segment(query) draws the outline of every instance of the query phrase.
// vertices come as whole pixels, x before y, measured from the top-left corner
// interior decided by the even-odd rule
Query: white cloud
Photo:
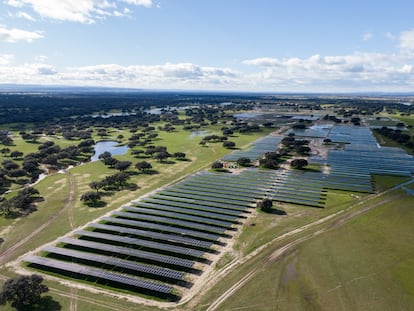
[[[152,7],[152,0],[120,0],[116,1],[102,0],[9,0],[5,3],[13,7],[29,7],[37,14],[43,18],[53,19],[54,20],[76,22],[88,24],[94,23],[97,19],[101,19],[107,16],[123,16],[122,11],[126,12],[127,7],[124,7],[119,10],[117,8],[117,4],[140,6],[147,7],[147,8]],[[26,13],[26,18],[30,16]]]
[[[244,64],[251,65],[267,67],[268,66],[277,66],[278,64],[278,60],[273,58],[267,57],[261,57],[263,58],[259,58],[247,60],[243,61]]]
[[[364,34],[363,33],[362,39],[363,41],[367,41],[373,38],[373,34],[369,32],[368,32]]]
[[[263,58],[251,59],[242,63],[258,66],[260,68],[266,66],[263,70],[250,75],[252,83],[258,87],[266,85],[268,89],[272,89],[279,88],[285,86],[290,90],[300,90],[317,91],[344,90],[348,87],[353,89],[376,90],[387,90],[394,88],[409,90],[414,87],[414,77],[412,77],[414,60],[414,55],[407,53],[388,54],[374,53],[354,53],[354,54],[339,56],[328,56],[314,55],[308,58],[290,58],[276,59],[278,58],[267,59],[264,63]],[[329,88],[324,90],[321,86],[328,86]]]
[[[60,70],[47,63],[47,57],[38,57],[35,63],[17,64],[13,55],[0,55],[0,83],[17,83],[104,86],[164,89],[194,89],[260,91],[294,91],[323,92],[346,91],[411,91],[414,87],[414,55],[401,54],[355,53],[350,55],[334,56],[314,55],[307,58],[294,58],[274,59],[274,66],[260,66],[261,62],[251,62],[256,64],[257,71],[245,73],[228,68],[202,66],[191,63],[168,63],[157,65],[139,65],[123,66],[116,64],[104,64],[91,66],[73,67]]]
[[[14,59],[14,55],[10,54],[0,54],[0,66],[3,66],[8,65],[12,63]]]
[[[31,42],[34,40],[38,39],[43,38],[42,32],[38,31],[28,31],[15,28],[13,28],[9,29],[2,25],[0,25],[0,41],[3,41],[11,43],[15,43],[21,41]]]
[[[16,13],[16,15],[17,17],[26,19],[30,21],[36,21],[36,19],[32,17],[32,16],[25,12],[20,11]]]
[[[152,7],[153,3],[152,4],[152,0],[121,0],[122,2],[126,2],[126,3],[135,5],[140,6],[149,7],[147,8]]]
[[[390,40],[395,40],[396,39],[395,35],[390,32],[386,32],[388,33],[385,33],[385,37]]]
[[[401,33],[399,38],[400,40],[400,47],[403,49],[414,50],[414,29],[410,30],[408,30]]]
[[[40,55],[35,58],[36,62],[38,62],[42,63],[47,61],[48,59],[48,57],[44,55]]]
[[[22,7],[23,5],[22,1],[18,0],[9,0],[5,1],[6,4],[13,7]]]

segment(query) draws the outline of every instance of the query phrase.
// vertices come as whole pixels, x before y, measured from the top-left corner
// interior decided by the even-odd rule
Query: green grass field
[[[205,301],[212,301],[233,282],[238,276],[246,275],[251,269],[258,268],[254,276],[220,305],[216,310],[370,310],[414,310],[414,283],[413,254],[414,231],[412,225],[414,218],[413,199],[399,189],[381,199],[393,199],[341,225],[332,224],[329,230],[312,239],[304,241],[291,249],[279,258],[272,260],[272,250],[265,251],[262,256],[248,263],[216,286],[215,290],[210,292]],[[198,310],[205,310],[203,306]]]

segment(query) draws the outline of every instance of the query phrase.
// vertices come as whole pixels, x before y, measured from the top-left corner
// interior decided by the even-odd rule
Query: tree
[[[103,163],[111,168],[114,168],[115,166],[118,162],[118,160],[112,157],[102,158]]]
[[[10,305],[18,310],[31,310],[31,307],[34,307],[36,303],[40,302],[41,294],[49,290],[46,285],[42,284],[43,278],[38,275],[34,274],[30,276],[21,276],[10,279],[7,280],[4,284],[2,292],[0,294],[0,304],[4,305],[8,302],[12,304]]]
[[[141,171],[145,171],[151,169],[152,169],[152,165],[149,162],[143,161],[141,162],[136,163],[135,168]]]
[[[115,164],[114,168],[122,172],[123,171],[127,170],[131,165],[132,163],[129,161],[119,161]]]
[[[163,162],[164,159],[166,159],[171,156],[168,152],[164,151],[160,152],[159,152],[153,157],[156,159],[160,161],[161,162]]]
[[[102,160],[106,159],[107,158],[111,158],[112,156],[110,152],[106,151],[105,152],[99,155],[98,158]]]
[[[223,143],[223,147],[228,148],[233,148],[237,145],[233,142],[231,141],[224,141]]]
[[[93,182],[89,183],[89,187],[92,189],[96,190],[96,192],[100,192],[98,191],[106,185],[106,183],[102,181],[98,181],[100,182]]]
[[[236,161],[238,165],[243,166],[249,166],[251,164],[251,160],[249,158],[245,157],[239,157],[241,158],[237,159],[237,161]]]
[[[305,146],[301,145],[296,147],[296,152],[299,154],[304,155],[308,155],[310,153],[311,149],[309,146]]]
[[[290,164],[292,167],[300,169],[308,165],[308,161],[305,159],[296,159],[292,160]]]
[[[6,154],[10,152],[10,149],[8,148],[2,148],[0,151],[2,154]]]
[[[263,211],[266,212],[270,212],[272,209],[273,203],[271,199],[267,199],[267,198],[262,200],[257,203],[257,208],[259,208]]]
[[[23,152],[17,151],[18,150],[11,152],[10,155],[12,158],[17,159],[23,156]]]
[[[97,203],[98,200],[100,200],[101,196],[98,192],[90,191],[89,191],[81,195],[81,197],[80,200],[85,202],[86,203]]]
[[[182,152],[175,152],[174,154],[173,152],[173,157],[179,159],[184,159],[186,156],[186,154]]]
[[[211,167],[213,168],[211,169],[222,169],[224,166],[222,162],[217,161],[213,163]]]

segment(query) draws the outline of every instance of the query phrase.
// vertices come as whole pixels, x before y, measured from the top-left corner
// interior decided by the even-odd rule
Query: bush
[[[266,212],[270,212],[272,210],[273,202],[271,199],[263,199],[263,200],[258,202],[257,204],[257,208],[259,208],[263,211]]]

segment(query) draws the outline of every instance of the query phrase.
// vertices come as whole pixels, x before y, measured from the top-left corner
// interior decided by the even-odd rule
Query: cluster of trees
[[[9,279],[4,283],[2,291],[0,293],[0,305],[6,305],[8,302],[14,308],[19,311],[22,310],[28,310],[43,309],[41,305],[41,295],[44,293],[49,291],[48,287],[42,283],[44,279],[38,275],[34,274],[29,276],[20,276],[13,278]],[[55,301],[55,306],[54,310],[59,310],[61,305]],[[48,310],[52,310],[49,307]]]
[[[39,192],[36,188],[28,187],[18,191],[17,195],[13,197],[8,200],[5,200],[0,203],[0,213],[6,217],[14,217],[22,215],[27,214],[35,210],[34,203],[35,201],[40,199]]]
[[[293,125],[292,126],[293,129],[306,129],[310,124],[311,126],[312,122],[311,120],[299,119],[298,122]]]
[[[213,142],[213,143],[217,142],[221,142],[229,140],[228,139],[228,137],[223,135],[224,136],[214,135],[207,135],[202,138],[202,141],[209,142]]]
[[[374,129],[376,132],[398,143],[403,145],[408,148],[412,150],[414,150],[414,145],[413,136],[410,135],[403,131],[399,129],[394,129],[396,130],[387,127],[384,127],[380,128]]]
[[[129,173],[125,172],[121,172],[108,176],[106,176],[103,180],[95,182],[90,182],[89,187],[96,191],[89,191],[81,195],[80,200],[88,204],[95,204],[101,199],[102,193],[99,192],[101,189],[110,191],[115,190],[120,190],[124,188],[127,184],[127,182],[131,177]]]
[[[6,146],[9,146],[13,144],[13,140],[10,136],[8,131],[0,131],[0,143]]]
[[[263,158],[259,159],[259,165],[262,167],[269,169],[277,169],[279,166],[280,161],[281,163],[281,159],[283,155],[283,154],[279,152],[268,152],[264,154]]]
[[[290,165],[294,168],[301,169],[306,166],[308,165],[308,161],[306,159],[296,158],[298,159],[293,159],[290,163]]]
[[[214,163],[213,161],[211,168],[216,170],[220,170],[224,168],[224,164],[223,163],[219,161],[215,161]]]
[[[299,154],[302,155],[309,155],[311,149],[308,144],[309,144],[309,140],[299,140],[295,138],[295,136],[290,134],[281,140],[281,144],[289,151],[294,151]]]
[[[241,166],[246,167],[251,165],[251,159],[246,157],[241,157],[236,160],[236,163]]]
[[[330,115],[326,114],[322,119],[325,121],[331,121],[337,123],[341,123],[342,121],[342,120],[338,118],[334,115]]]

